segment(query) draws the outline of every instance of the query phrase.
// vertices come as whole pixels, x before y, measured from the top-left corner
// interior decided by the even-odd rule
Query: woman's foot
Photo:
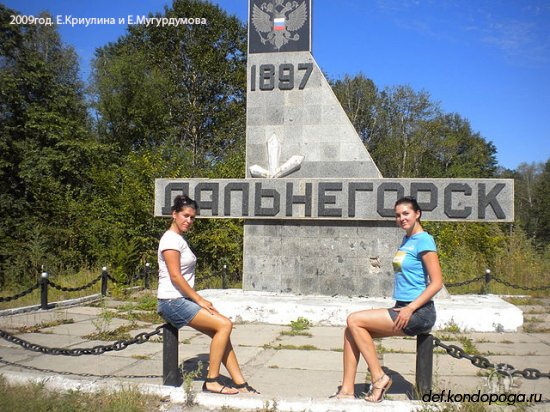
[[[234,395],[240,393],[240,391],[236,389],[228,387],[224,385],[219,382],[219,376],[214,378],[206,378],[204,383],[202,387],[202,392],[207,392],[219,394]]]
[[[365,398],[366,402],[372,402],[376,403],[381,402],[384,398],[386,392],[388,391],[392,384],[392,379],[388,375],[384,374],[382,376],[372,382],[370,386],[369,390]]]
[[[240,394],[241,393],[246,393],[259,394],[261,393],[247,383],[249,382],[243,382],[245,383],[238,384],[234,384],[234,388],[238,390]]]
[[[340,400],[345,399],[355,399],[355,394],[351,393],[347,393],[343,392],[340,391],[328,397],[331,399],[336,399]]]

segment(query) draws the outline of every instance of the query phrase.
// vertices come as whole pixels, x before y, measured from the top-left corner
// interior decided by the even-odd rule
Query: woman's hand
[[[394,322],[394,328],[398,330],[401,330],[407,326],[411,317],[414,312],[413,308],[412,308],[408,306],[403,306],[405,307],[397,308],[392,309],[396,311],[397,311],[398,315]]]
[[[203,308],[207,310],[210,314],[215,315],[213,314],[219,313],[212,303],[209,301],[201,297],[197,299],[196,303]]]

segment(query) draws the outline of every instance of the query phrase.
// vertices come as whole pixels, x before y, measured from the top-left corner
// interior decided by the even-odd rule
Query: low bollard
[[[417,336],[416,359],[416,387],[417,395],[421,398],[424,394],[429,393],[432,388],[433,358],[433,336],[430,334],[421,334]]]
[[[483,294],[488,294],[490,293],[489,284],[491,280],[491,271],[490,269],[486,269],[485,274],[485,282],[483,290]]]
[[[41,289],[41,307],[39,307],[43,310],[47,310],[48,308],[48,273],[46,272],[42,272],[40,281]]]
[[[178,337],[178,329],[170,324],[166,324],[163,330],[163,385],[178,387],[182,385],[183,379],[179,369]]]
[[[144,279],[144,287],[145,289],[149,289],[149,274],[150,264],[148,263],[145,264]]]
[[[108,275],[107,268],[105,267],[102,268],[101,281],[101,294],[102,296],[106,296],[107,292],[107,287]]]
[[[225,264],[223,265],[222,280],[222,289],[227,289],[227,265]]]

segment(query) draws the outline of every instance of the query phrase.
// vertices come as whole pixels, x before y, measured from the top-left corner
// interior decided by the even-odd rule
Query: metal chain
[[[39,287],[40,287],[40,283],[38,281],[35,285],[24,291],[12,296],[6,297],[0,297],[0,302],[7,302],[9,301],[18,299],[30,293]]]
[[[127,278],[126,282],[124,282],[125,285],[129,285],[135,282],[135,281],[145,277],[143,271],[143,274],[139,272],[135,272],[131,277]]]
[[[533,380],[541,378],[550,378],[550,373],[545,373],[533,368],[527,368],[523,370],[517,370],[512,365],[501,363],[495,365],[486,358],[479,355],[469,355],[461,348],[455,345],[447,345],[441,342],[440,338],[433,337],[434,347],[438,346],[446,350],[449,355],[457,359],[468,359],[475,367],[486,369],[494,369],[499,373],[504,375],[521,376],[526,379]]]
[[[512,284],[493,275],[490,278],[506,286],[525,290],[536,291],[550,289],[550,285],[534,287],[519,286],[519,285]]]
[[[70,375],[84,377],[110,378],[124,378],[128,379],[139,378],[163,378],[163,375],[108,375],[104,375],[88,373],[80,373],[72,372],[60,371],[49,369],[40,368],[26,365],[23,365],[11,362],[5,360],[0,357],[0,362],[6,365],[15,366],[21,368],[43,372],[56,374],[63,375]]]
[[[543,290],[550,289],[550,285],[534,287],[522,286],[510,283],[493,275],[492,274],[490,279],[500,283],[506,286],[518,289],[533,291],[539,291]],[[460,282],[452,283],[445,283],[445,287],[457,287],[462,286],[478,281],[485,279],[485,275],[482,275],[475,278],[468,280]]]
[[[101,279],[101,275],[95,279],[88,283],[80,287],[71,288],[58,285],[48,279],[48,283],[53,287],[56,289],[67,292],[71,292],[78,291],[86,289],[90,287],[96,283]]]
[[[451,283],[445,283],[445,286],[448,287],[457,287],[462,286],[481,280],[485,278],[485,275],[482,275],[475,278],[461,282]]]
[[[148,333],[144,332],[137,335],[133,338],[128,340],[119,340],[109,345],[98,345],[91,348],[76,348],[72,349],[62,348],[51,348],[28,342],[0,329],[0,336],[6,340],[31,351],[52,355],[76,356],[87,355],[99,355],[109,351],[119,351],[124,349],[133,344],[140,344],[148,341],[151,337],[162,333],[162,329],[168,324],[159,325],[154,331]]]
[[[112,277],[112,276],[107,273],[106,276],[106,277],[114,283],[116,284],[121,283],[116,279]]]

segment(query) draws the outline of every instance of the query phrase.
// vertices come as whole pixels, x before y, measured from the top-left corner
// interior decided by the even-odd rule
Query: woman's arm
[[[180,251],[168,249],[161,252],[165,260],[172,284],[183,294],[191,299],[203,308],[213,314],[218,312],[211,302],[201,297],[188,283],[181,274],[180,267]]]
[[[426,303],[436,295],[442,287],[443,283],[442,278],[442,272],[437,253],[432,251],[424,252],[421,256],[422,261],[426,271],[430,279],[430,282],[426,289],[412,302],[408,306],[412,308],[414,311]]]
[[[442,273],[437,253],[432,251],[422,253],[421,258],[425,269],[430,279],[430,283],[422,293],[413,301],[406,306],[395,310],[399,312],[398,316],[395,321],[395,329],[403,329],[408,323],[413,313],[420,307],[429,301],[442,287]]]

